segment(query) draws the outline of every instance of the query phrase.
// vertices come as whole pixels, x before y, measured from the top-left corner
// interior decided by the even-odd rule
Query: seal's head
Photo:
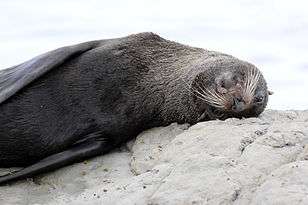
[[[224,119],[232,117],[240,118],[245,117],[256,117],[265,109],[268,99],[268,95],[271,94],[267,89],[266,81],[260,71],[253,65],[243,61],[233,59],[233,60],[229,62],[224,60],[213,63],[210,63],[211,66],[198,74],[193,81],[192,87],[192,92],[195,96],[195,101],[200,109],[200,116],[199,120],[206,119]]]

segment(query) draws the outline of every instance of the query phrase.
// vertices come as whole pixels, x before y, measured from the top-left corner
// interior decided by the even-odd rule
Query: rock
[[[138,135],[134,144],[131,149],[132,153],[131,162],[131,166],[132,172],[136,174],[136,175],[141,174],[152,169],[158,162],[161,155],[164,151],[166,147],[177,135],[181,134],[184,130],[188,129],[188,124],[180,125],[174,123],[169,126],[165,127],[155,128],[145,131]]]
[[[269,174],[261,185],[256,192],[252,200],[252,204],[303,204],[301,205],[307,204],[308,198],[308,161],[297,161],[290,163],[286,164],[280,167]]]
[[[0,204],[77,204],[86,204],[93,205],[98,204],[135,205],[178,205],[219,204],[308,204],[308,111],[281,111],[267,110],[259,118],[237,119],[228,119],[224,121],[216,121],[202,122],[192,126],[172,124],[167,127],[154,128],[143,132],[125,146],[107,155],[94,158],[85,162],[75,164],[47,174],[6,186],[0,187]],[[2,169],[1,174],[12,170]]]

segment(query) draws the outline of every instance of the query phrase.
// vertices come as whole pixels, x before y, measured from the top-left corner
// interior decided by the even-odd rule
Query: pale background
[[[244,60],[250,61],[259,67],[266,77],[270,89],[276,93],[270,99],[268,108],[275,109],[308,109],[308,5],[307,1],[293,0],[294,1],[246,0],[231,1],[227,0],[196,1],[162,0],[137,0],[133,1],[123,0],[110,0],[106,1],[98,0],[1,0],[0,5],[0,69],[12,66],[20,63],[46,51],[59,47],[89,40],[119,37],[138,32],[149,31],[157,33],[166,38],[190,45],[228,53]]]

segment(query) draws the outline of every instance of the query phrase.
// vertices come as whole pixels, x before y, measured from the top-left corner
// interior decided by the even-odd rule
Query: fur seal
[[[104,154],[146,129],[158,126],[165,126],[173,122],[194,124],[200,121],[215,119],[225,119],[231,117],[256,117],[264,110],[268,100],[268,92],[265,80],[259,70],[253,65],[226,54],[188,46],[167,40],[153,33],[141,33],[121,38],[93,41],[57,49],[39,56],[19,65],[0,71],[0,167],[20,166],[26,167],[17,172],[0,177],[0,184],[22,179],[53,170],[92,157]]]

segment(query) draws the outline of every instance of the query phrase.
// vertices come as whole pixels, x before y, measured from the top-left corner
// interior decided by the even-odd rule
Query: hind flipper
[[[100,41],[92,41],[90,42],[83,43],[76,45],[63,47],[46,53],[38,56],[34,58],[19,65],[11,67],[6,69],[0,70],[0,104],[6,100],[23,88],[46,73],[73,58],[98,46]]]
[[[100,155],[110,151],[113,147],[113,146],[104,141],[94,141],[76,145],[68,150],[52,155],[36,163],[17,172],[11,174],[5,175],[0,177],[0,185],[10,182],[31,177],[35,175],[47,172],[69,165],[74,163],[79,162],[88,158]]]

